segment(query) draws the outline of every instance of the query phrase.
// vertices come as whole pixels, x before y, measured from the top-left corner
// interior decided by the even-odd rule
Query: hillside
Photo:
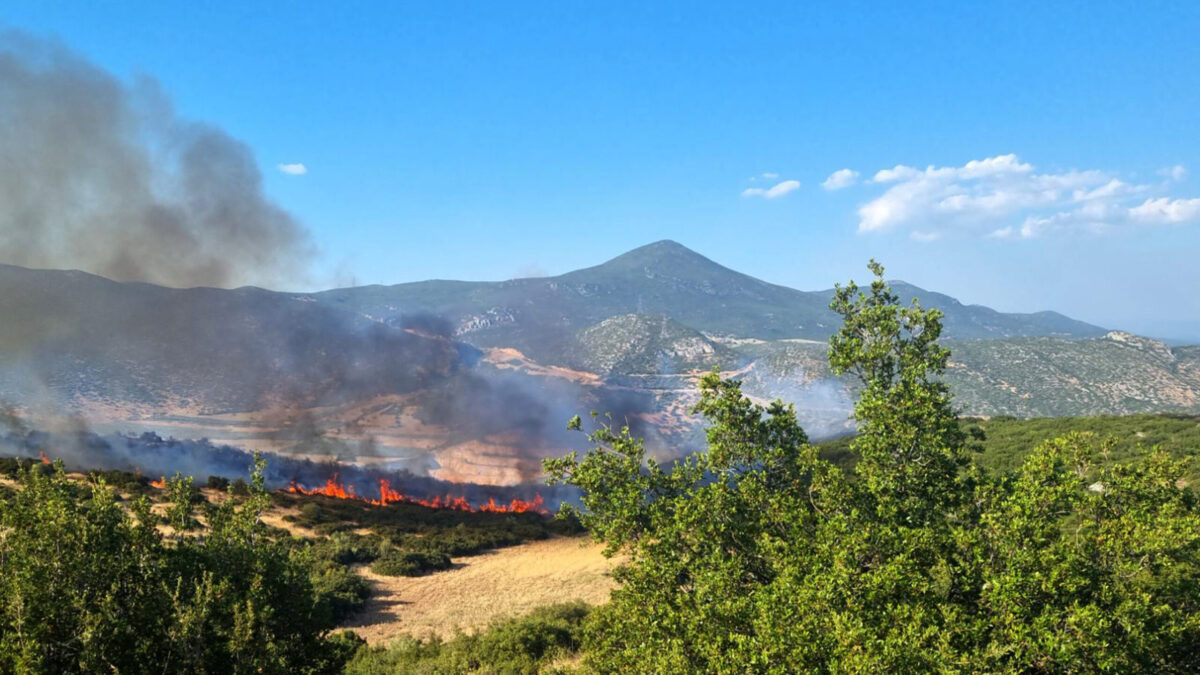
[[[31,379],[37,379],[59,401],[128,408],[132,411],[184,410],[204,414],[255,410],[274,405],[327,405],[379,394],[412,392],[455,373],[474,350],[433,335],[386,326],[354,314],[285,294],[250,287],[228,290],[207,288],[175,289],[140,283],[119,283],[81,272],[29,270],[0,264],[0,396],[9,401],[24,401]]]
[[[1112,442],[1107,453],[1094,459],[1097,463],[1105,465],[1132,461],[1158,449],[1177,459],[1188,459],[1187,480],[1191,486],[1200,485],[1200,415],[1129,415],[1121,416],[1070,417],[1022,419],[1003,416],[988,419],[966,418],[962,420],[963,427],[978,427],[984,434],[981,451],[974,458],[978,464],[992,471],[1016,471],[1035,447],[1049,439],[1061,437],[1073,432],[1093,433],[1098,440]],[[849,461],[849,444],[853,437],[849,435],[820,443],[826,456],[844,463]]]
[[[580,332],[576,338],[575,357],[571,359],[589,371],[605,374],[624,373],[644,374],[690,372],[710,369],[715,366],[732,367],[742,359],[731,349],[676,321],[665,317],[628,314],[608,318]]]
[[[960,405],[972,414],[1031,416],[1067,416],[1200,410],[1200,351],[1193,347],[1169,347],[1162,342],[1114,331],[1102,338],[1076,341],[1042,337],[1031,337],[994,341],[973,340],[949,343],[953,354],[947,376]]]

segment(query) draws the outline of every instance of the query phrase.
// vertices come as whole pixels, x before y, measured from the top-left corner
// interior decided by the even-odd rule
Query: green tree
[[[18,471],[19,486],[0,506],[0,672],[182,672],[336,672],[357,646],[353,640],[329,636],[328,614],[313,591],[306,551],[269,539],[259,517],[270,502],[262,483],[263,464],[257,461],[245,500],[230,498],[207,510],[208,527],[201,537],[178,534],[168,541],[158,531],[160,519],[143,496],[124,509],[102,479],[86,485],[68,478],[59,463],[49,472],[39,464]],[[190,481],[175,480],[171,521],[184,527],[190,522]]]
[[[860,432],[850,447],[857,460],[847,472],[820,458],[787,404],[756,405],[741,393],[739,382],[704,376],[696,409],[708,422],[708,449],[665,468],[646,456],[641,440],[595,416],[594,450],[546,461],[549,477],[582,488],[582,512],[577,515],[609,552],[626,555],[611,602],[591,614],[583,642],[589,665],[602,672],[1012,672],[1053,671],[1193,672],[1200,667],[1200,521],[1194,495],[1178,483],[1183,467],[1158,454],[1131,465],[1098,470],[1088,460],[1095,452],[1091,438],[1078,434],[1041,445],[1015,474],[984,474],[969,462],[970,448],[941,377],[950,354],[940,342],[940,312],[900,304],[883,279],[883,268],[873,261],[870,291],[838,286],[832,306],[844,323],[829,345],[832,368],[857,377],[861,394],[854,413]]]

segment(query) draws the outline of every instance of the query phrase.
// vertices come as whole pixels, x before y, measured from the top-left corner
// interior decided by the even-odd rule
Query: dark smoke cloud
[[[293,284],[304,275],[313,252],[308,232],[264,195],[261,174],[249,148],[217,128],[179,118],[155,82],[146,78],[128,86],[60,44],[15,31],[0,32],[0,262],[40,268],[77,268],[119,280],[146,281],[174,287]]]

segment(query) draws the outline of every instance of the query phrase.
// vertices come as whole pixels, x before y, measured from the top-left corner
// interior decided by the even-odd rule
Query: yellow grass
[[[387,577],[376,575],[364,568],[359,571],[372,583],[373,592],[363,611],[343,626],[353,630],[371,644],[386,643],[401,635],[453,637],[456,628],[468,632],[485,626],[495,618],[525,614],[539,606],[575,600],[596,604],[605,602],[614,583],[609,574],[615,563],[601,555],[602,547],[580,538],[557,537],[458,559],[453,569],[421,577]]]

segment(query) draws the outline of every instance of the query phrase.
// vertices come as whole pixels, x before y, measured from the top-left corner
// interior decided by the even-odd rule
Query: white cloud
[[[857,183],[860,174],[856,171],[847,168],[838,170],[832,173],[821,185],[825,190],[831,191],[837,190],[851,186]]]
[[[1129,212],[1134,221],[1141,223],[1154,224],[1171,224],[1200,222],[1200,198],[1190,199],[1171,199],[1167,197],[1160,197],[1145,200],[1141,205],[1131,208]]]
[[[780,197],[798,189],[801,185],[799,181],[795,180],[785,180],[768,189],[760,188],[747,188],[741,192],[741,196],[746,197],[762,197],[768,199],[774,199]]]
[[[1118,226],[1140,223],[1171,223],[1200,222],[1200,199],[1176,199],[1161,195],[1167,186],[1129,183],[1104,170],[1070,170],[1042,173],[1012,154],[970,161],[959,167],[928,167],[923,170],[903,165],[878,171],[869,183],[884,187],[883,193],[858,207],[859,232],[885,232],[902,229],[918,241],[930,241],[950,231],[977,233],[993,238],[1032,238],[1053,230],[1109,231]],[[1182,176],[1182,167],[1172,167],[1170,177]]]
[[[774,180],[779,178],[779,174],[774,172],[764,172],[758,175],[749,177],[747,180],[752,183],[757,182],[761,180]]]
[[[305,175],[307,172],[307,167],[302,163],[281,163],[277,165],[277,169],[283,173],[294,176]]]
[[[1180,164],[1173,166],[1164,168],[1157,171],[1158,175],[1165,177],[1176,182],[1180,182],[1186,179],[1188,174],[1187,168]]]

